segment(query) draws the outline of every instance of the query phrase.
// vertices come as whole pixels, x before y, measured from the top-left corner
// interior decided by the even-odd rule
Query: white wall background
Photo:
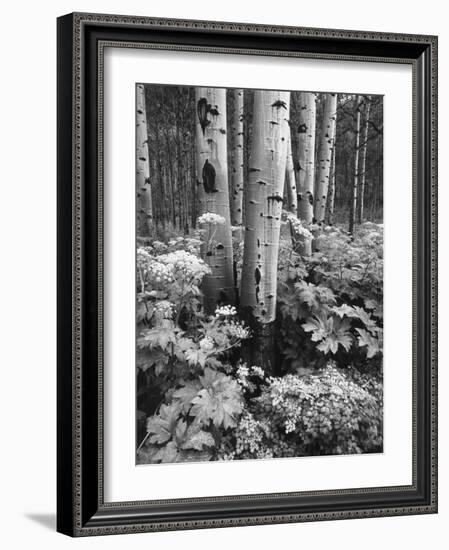
[[[0,206],[0,335],[0,366],[2,375],[0,387],[0,517],[2,546],[8,549],[32,547],[52,549],[79,548],[135,548],[147,546],[153,549],[256,548],[372,549],[400,547],[409,550],[427,547],[443,549],[449,530],[449,448],[447,422],[449,410],[447,395],[449,382],[444,345],[449,326],[445,312],[449,306],[448,293],[443,283],[449,275],[447,245],[449,218],[443,211],[440,215],[440,330],[441,334],[440,371],[440,515],[376,519],[139,535],[73,540],[55,533],[55,365],[56,299],[55,256],[56,194],[55,190],[56,146],[56,17],[74,10],[182,18],[191,18],[416,33],[439,34],[440,40],[440,120],[448,120],[448,107],[443,101],[449,94],[449,35],[445,2],[437,0],[403,2],[347,0],[343,3],[327,0],[309,4],[287,0],[247,2],[241,0],[203,1],[165,0],[159,3],[137,0],[28,2],[9,2],[2,8],[0,109],[1,169]],[[448,171],[444,162],[449,145],[447,134],[440,133],[440,212],[449,202]]]

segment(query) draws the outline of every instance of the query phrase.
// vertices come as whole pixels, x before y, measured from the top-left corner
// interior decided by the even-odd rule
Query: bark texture
[[[330,175],[329,187],[328,196],[327,221],[328,225],[333,225],[334,221],[334,216],[335,194],[336,170],[335,165],[336,159],[335,161],[336,153],[336,147],[334,147],[332,154],[331,168]]]
[[[222,303],[232,304],[235,300],[235,292],[233,274],[233,261],[228,182],[226,119],[226,89],[204,88],[195,88],[195,95],[197,111],[196,116],[196,162],[197,180],[200,210],[199,214],[212,213],[221,216],[224,220],[224,224],[205,224],[201,227],[205,230],[204,239],[205,243],[202,250],[202,256],[211,269],[212,273],[204,278],[202,287],[204,294],[204,303],[206,311],[213,312],[217,304]]]
[[[305,224],[311,224],[313,220],[315,165],[316,110],[316,98],[315,94],[306,92],[299,93],[299,124],[297,130],[297,148],[296,155],[298,160],[295,168],[298,186],[297,201],[297,208],[298,218]],[[301,237],[301,253],[307,256],[311,255],[312,242],[310,238]]]
[[[231,222],[233,226],[241,226],[243,221],[243,116],[244,94],[243,89],[234,89],[232,94],[234,111],[232,117],[232,125],[230,130],[231,154],[230,178],[231,190]]]
[[[360,105],[360,99],[358,95],[354,102],[354,117],[356,122],[355,133],[354,160],[353,171],[354,169],[353,181],[352,194],[350,208],[349,233],[353,235],[356,218],[358,195],[359,162],[360,142],[360,124],[361,120]]]
[[[241,296],[241,307],[250,309],[252,315],[260,324],[271,323],[275,318],[277,282],[277,268],[283,194],[286,167],[289,126],[289,108],[290,92],[264,91],[257,90],[254,94],[254,109],[252,143],[248,186],[246,191],[245,208],[246,219]]]
[[[363,220],[364,214],[365,183],[366,181],[366,163],[367,149],[369,128],[370,106],[370,102],[367,98],[365,101],[364,124],[364,131],[362,141],[361,153],[360,168],[359,198],[358,205],[358,216],[357,214],[358,223],[361,224]]]
[[[318,172],[316,186],[314,208],[314,215],[316,223],[321,224],[325,223],[326,206],[329,182],[332,152],[335,145],[335,135],[337,111],[337,94],[327,93],[325,97],[323,118],[320,142],[318,153]]]
[[[286,162],[285,183],[287,202],[287,207],[289,211],[297,215],[298,204],[297,201],[297,192],[293,158],[292,152],[291,133],[289,125],[287,136],[287,157]]]
[[[146,113],[145,90],[143,85],[139,84],[136,87],[136,107],[137,111],[136,122],[136,180],[138,220],[138,234],[142,236],[149,236],[151,232],[153,215],[152,206],[152,192],[150,180],[150,168],[148,144],[147,118]]]

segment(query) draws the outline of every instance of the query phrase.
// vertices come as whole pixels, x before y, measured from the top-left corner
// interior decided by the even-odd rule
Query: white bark
[[[296,171],[298,187],[297,201],[298,217],[304,224],[311,224],[313,220],[314,186],[315,172],[315,148],[316,126],[316,97],[314,93],[302,92],[299,96],[299,125],[297,129],[298,134],[297,143],[297,160]],[[301,237],[302,245],[302,254],[309,256],[311,253],[311,248],[312,242],[311,238]]]
[[[136,108],[137,112],[136,119],[136,180],[138,219],[138,231],[141,236],[149,236],[151,231],[153,214],[152,209],[152,195],[150,179],[150,170],[147,125],[145,95],[144,85],[138,84],[136,88]]]
[[[358,95],[354,101],[354,106],[356,122],[355,137],[354,166],[353,170],[354,170],[352,194],[352,198],[350,208],[349,233],[353,233],[354,229],[357,209],[358,195],[359,162],[360,140],[360,98]]]
[[[298,162],[296,167],[298,186],[298,216],[304,223],[309,224],[313,222],[313,205],[314,199],[313,195],[314,187],[315,165],[315,145],[316,123],[316,94],[304,92],[300,94],[299,104],[300,102],[299,121],[297,147],[297,154]]]
[[[207,212],[216,214],[224,218],[225,223],[221,225],[205,224],[204,244],[202,252],[203,258],[211,269],[212,273],[204,278],[202,285],[205,309],[209,312],[213,312],[217,303],[233,303],[235,299],[235,292],[233,274],[233,261],[228,182],[226,122],[226,90],[217,88],[195,88],[197,109],[196,122],[196,164],[199,193],[200,215]],[[214,189],[206,189],[207,185],[211,185],[211,179],[204,178],[205,166],[215,172],[213,185]],[[200,104],[204,105],[200,119]]]
[[[277,283],[277,268],[283,194],[287,156],[290,92],[284,92],[256,90],[254,94],[254,105],[253,128],[248,186],[246,191],[245,208],[246,221],[241,292],[241,304],[243,308],[249,307],[254,318],[263,324],[271,323],[275,318]]]
[[[358,224],[362,223],[364,214],[364,197],[365,193],[366,171],[366,163],[367,147],[369,128],[370,106],[371,106],[370,101],[366,98],[365,115],[365,119],[364,132],[362,142],[361,160],[360,173],[360,192],[359,196],[358,217]]]
[[[297,215],[298,204],[297,203],[297,191],[296,184],[292,151],[291,136],[291,131],[289,126],[287,136],[287,156],[286,165],[285,182],[286,192],[288,204],[288,210],[296,215]]]
[[[336,170],[335,166],[336,150],[335,146],[332,153],[332,158],[331,167],[329,188],[328,195],[328,224],[331,225],[334,223],[334,212],[335,194]]]
[[[231,198],[231,222],[233,226],[241,226],[243,218],[243,116],[244,94],[243,89],[233,89],[233,104],[234,110],[232,119],[231,134],[231,164],[230,168]]]
[[[332,153],[335,143],[335,135],[337,111],[337,94],[327,93],[325,97],[324,111],[322,125],[319,150],[318,151],[318,175],[316,185],[314,208],[314,215],[316,223],[320,224],[324,224],[325,220],[326,206],[329,183],[330,170]]]

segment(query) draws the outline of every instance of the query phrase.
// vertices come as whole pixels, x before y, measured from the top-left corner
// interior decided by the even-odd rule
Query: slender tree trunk
[[[294,168],[294,164],[293,159],[290,126],[287,133],[287,157],[286,161],[285,184],[288,210],[296,215],[297,215],[298,206],[297,201],[297,192]]]
[[[248,321],[253,331],[253,337],[251,343],[251,360],[271,373],[274,367],[274,341],[273,323],[276,311],[277,277],[277,269],[282,206],[287,156],[289,108],[290,92],[263,91],[257,90],[254,94],[254,108],[252,142],[248,185],[245,195],[246,213],[244,251],[241,287],[241,304],[244,316]]]
[[[319,224],[324,224],[329,181],[332,152],[335,144],[335,136],[337,109],[337,94],[333,94],[327,93],[325,97],[324,111],[320,143],[318,155],[318,176],[315,195],[314,212],[315,221]]]
[[[152,194],[150,179],[150,165],[149,160],[148,137],[145,96],[145,90],[144,85],[138,84],[136,88],[137,97],[136,106],[137,110],[136,125],[136,138],[137,142],[136,147],[136,179],[138,212],[138,234],[141,236],[149,236],[151,232],[153,219]]]
[[[200,88],[195,89],[196,99],[196,167],[199,192],[200,214],[213,213],[221,216],[224,220],[224,224],[205,224],[204,244],[202,252],[203,258],[213,272],[204,278],[202,287],[204,294],[204,303],[206,311],[213,312],[218,303],[225,303],[232,304],[235,300],[235,293],[233,273],[233,260],[228,183],[226,120],[226,90],[217,88]]]
[[[297,204],[299,219],[306,224],[311,224],[313,220],[314,187],[315,171],[315,147],[316,125],[316,97],[314,93],[301,92],[299,98],[299,120],[297,146],[297,156],[296,173],[298,185]],[[311,253],[311,239],[302,237],[302,254],[309,256]]]
[[[360,142],[360,110],[359,106],[360,102],[360,97],[356,96],[354,103],[354,117],[356,121],[355,138],[354,163],[354,172],[350,210],[349,229],[349,233],[353,235],[356,218],[358,195],[359,158]]]
[[[358,223],[361,224],[363,220],[364,214],[364,201],[365,193],[366,171],[366,162],[368,139],[369,127],[370,107],[371,105],[369,99],[366,99],[365,108],[365,120],[363,137],[362,142],[361,159],[360,172],[359,195],[358,210],[357,215]]]
[[[335,186],[336,178],[335,167],[336,147],[333,148],[331,166],[329,187],[328,198],[328,224],[333,226],[334,220],[334,214],[335,192]]]
[[[243,218],[243,116],[244,94],[243,89],[234,89],[232,93],[233,97],[233,105],[234,109],[233,113],[230,139],[231,143],[231,165],[230,170],[231,196],[231,222],[233,226],[242,226]]]

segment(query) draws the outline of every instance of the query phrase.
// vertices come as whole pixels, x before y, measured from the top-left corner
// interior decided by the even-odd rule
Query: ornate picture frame
[[[71,536],[80,536],[265,524],[430,513],[437,513],[437,37],[431,36],[304,28],[77,13],[58,18],[58,389],[58,472],[57,530]],[[146,501],[105,502],[103,471],[104,449],[103,416],[104,383],[103,372],[103,238],[103,128],[104,50],[110,46],[121,48],[151,48],[168,50],[263,56],[406,64],[412,66],[413,124],[413,261],[413,385],[412,485],[245,495],[154,500],[150,490]]]

